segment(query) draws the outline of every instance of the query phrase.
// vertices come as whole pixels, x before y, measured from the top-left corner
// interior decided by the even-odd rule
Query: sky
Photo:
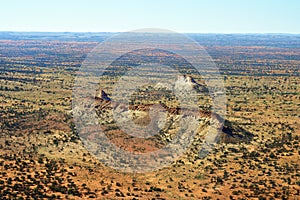
[[[0,0],[0,31],[20,31],[63,32],[121,32],[144,28],[161,28],[183,33],[300,33],[300,0]]]

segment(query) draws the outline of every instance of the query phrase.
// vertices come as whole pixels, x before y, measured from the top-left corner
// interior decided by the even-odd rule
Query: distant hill
[[[281,47],[289,47],[300,48],[300,34],[271,34],[273,33],[265,34],[226,34],[206,33],[208,34],[200,33],[183,33],[187,36],[195,40],[204,46],[258,46]],[[70,41],[77,41],[96,42],[100,42],[118,33],[110,32],[18,32],[0,31],[0,40],[47,40]]]

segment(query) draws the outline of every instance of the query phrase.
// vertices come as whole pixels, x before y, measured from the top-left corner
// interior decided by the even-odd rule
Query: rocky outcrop
[[[111,115],[107,115],[113,107],[120,109],[124,112],[128,109],[132,111],[138,111],[144,113],[148,113],[153,106],[156,106],[156,104],[138,104],[124,105],[120,104],[116,105],[116,103],[112,102],[110,98],[104,90],[100,90],[99,95],[95,97],[96,101],[95,107],[98,115],[101,115],[105,114],[107,116],[99,116],[102,119],[106,118]],[[253,139],[253,134],[244,129],[239,125],[235,123],[225,120],[224,126],[222,128],[218,128],[219,132],[218,142],[223,143],[234,143],[249,142]],[[169,116],[180,116],[185,117],[190,116],[201,119],[199,121],[214,121],[217,125],[224,120],[217,114],[209,111],[197,110],[190,110],[186,108],[174,107],[169,107],[162,103],[158,104],[160,109],[155,111],[167,112]],[[191,77],[187,76],[183,76],[178,79],[179,83],[176,84],[195,86],[197,85]],[[207,126],[210,124],[208,122]]]
[[[100,100],[107,101],[111,101],[111,100],[108,96],[106,92],[102,90],[100,90],[96,96],[95,99]]]
[[[177,91],[187,90],[191,90],[194,89],[198,92],[207,92],[208,90],[205,86],[197,83],[192,76],[188,75],[179,75],[176,80],[174,89]]]

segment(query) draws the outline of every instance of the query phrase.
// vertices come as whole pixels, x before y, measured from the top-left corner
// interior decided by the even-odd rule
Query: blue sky
[[[134,29],[147,28],[159,28],[168,29],[179,32],[222,33],[300,33],[300,0],[84,0],[12,0],[2,1],[0,8],[0,31],[56,31],[63,32],[68,31],[91,32],[129,31]]]

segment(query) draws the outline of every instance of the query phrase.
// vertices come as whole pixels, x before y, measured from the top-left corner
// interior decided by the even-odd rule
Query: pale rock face
[[[171,84],[165,83],[159,83],[161,82],[157,83],[154,87],[156,89],[165,89],[172,90],[172,88]]]
[[[196,85],[197,87],[197,84],[191,76],[181,75],[179,77],[178,75],[177,81],[175,83],[175,88],[173,88],[177,91],[188,90],[192,90]]]
[[[163,88],[171,90],[173,89],[178,92],[179,91],[185,91],[195,89],[200,85],[190,76],[188,75],[178,75],[177,80],[176,80],[174,85],[173,85],[169,83],[160,83],[160,82],[155,85],[154,88],[159,89],[163,89]]]
[[[194,79],[190,76],[186,76],[186,79],[189,84],[192,84],[197,85],[197,84]]]

